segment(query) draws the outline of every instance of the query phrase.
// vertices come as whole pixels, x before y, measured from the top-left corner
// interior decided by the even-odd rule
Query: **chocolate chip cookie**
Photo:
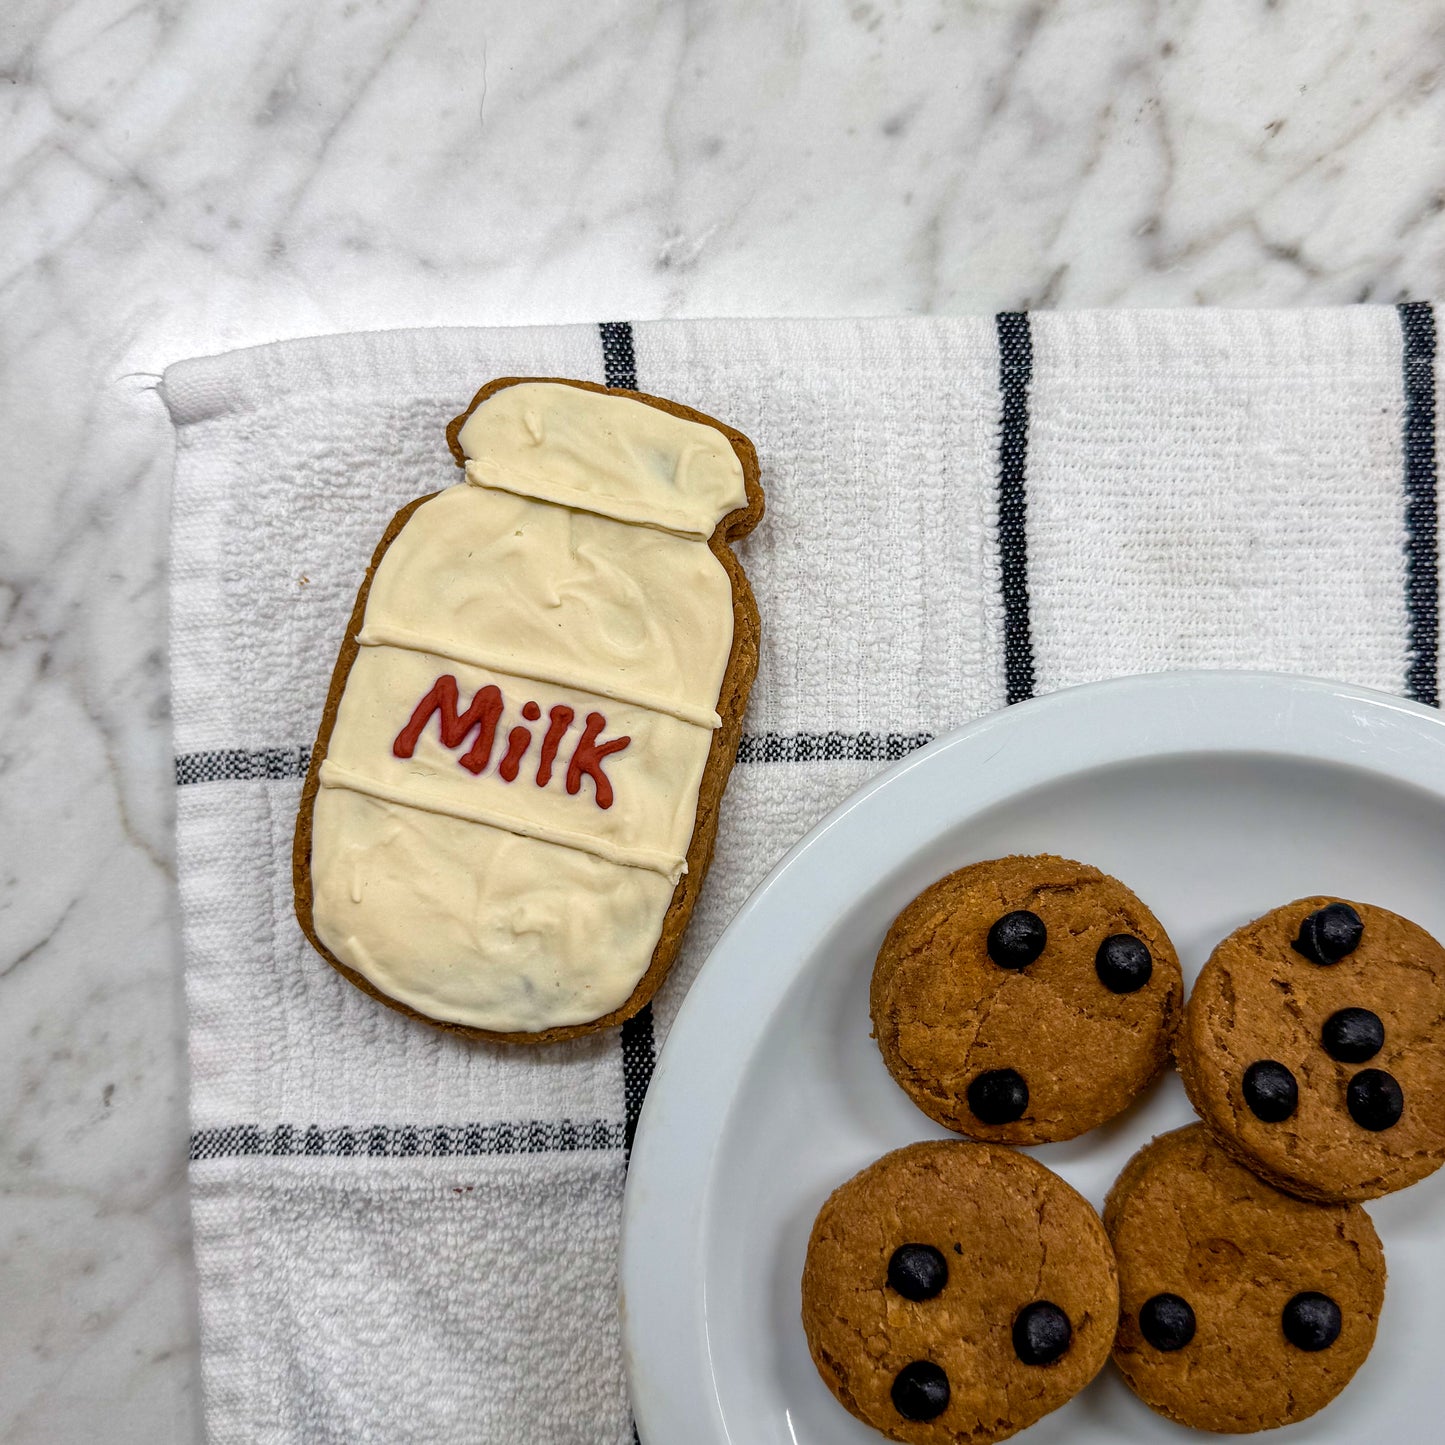
[[[980,1445],[1011,1436],[1067,1401],[1100,1371],[1113,1343],[1118,1307],[1115,1265],[1100,1219],[1086,1201],[1043,1165],[1006,1147],[933,1140],[890,1152],[837,1189],[824,1204],[813,1226],[802,1281],[802,1319],[815,1365],[830,1390],[851,1413],[893,1439],[923,1445]]]
[[[1445,949],[1419,926],[1380,907],[1315,896],[1278,908],[1235,932],[1218,945],[1193,988],[1179,1042],[1179,1067],[1192,1103],[1223,1146],[1263,1178],[1290,1192],[1316,1200],[1363,1200],[1402,1189],[1435,1171],[1445,1159]]]
[[[874,1034],[891,1074],[921,1109],[937,1122],[973,1138],[1035,1144],[1072,1138],[1118,1114],[1164,1069],[1182,1005],[1182,981],[1176,953],[1159,921],[1125,885],[1088,865],[1050,856],[1014,856],[964,867],[926,889],[894,920],[875,962],[870,1001]]]
[[[1384,1293],[1386,1263],[1369,1215],[1357,1205],[1309,1203],[1277,1191],[1234,1161],[1198,1124],[1156,1138],[1130,1161],[1108,1197],[1103,1218],[1117,1254],[1122,1314],[1113,1356],[1131,1389],[1155,1411],[1190,1427],[1226,1433],[1247,1433],[1300,1421],[1324,1407],[1348,1384],[1373,1344]]]

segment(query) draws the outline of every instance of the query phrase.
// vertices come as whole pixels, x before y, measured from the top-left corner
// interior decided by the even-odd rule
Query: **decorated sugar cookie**
[[[333,677],[298,815],[294,863],[297,918],[316,949],[355,984],[402,1011],[482,1037],[549,1042],[622,1021],[647,1003],[674,958],[711,857],[719,810],[757,663],[758,615],[747,580],[729,545],[755,527],[764,507],[753,446],[737,430],[670,401],[573,381],[505,379],[487,385],[447,433],[465,481],[403,507],[384,534],[362,585]]]

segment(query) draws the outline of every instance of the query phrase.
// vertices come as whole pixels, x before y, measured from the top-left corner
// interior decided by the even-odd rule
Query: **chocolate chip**
[[[1004,1068],[981,1073],[967,1087],[967,1098],[970,1110],[980,1122],[989,1125],[1001,1125],[1016,1121],[1023,1116],[1028,1106],[1029,1094],[1026,1082],[1018,1072],[1012,1069]]]
[[[1298,1102],[1298,1088],[1294,1075],[1286,1066],[1272,1059],[1252,1063],[1244,1072],[1242,1089],[1245,1101],[1253,1113],[1262,1121],[1272,1123],[1283,1121],[1294,1113]]]
[[[1342,1322],[1341,1310],[1334,1300],[1320,1292],[1306,1291],[1295,1295],[1285,1306],[1281,1315],[1282,1328],[1287,1340],[1302,1351],[1315,1352],[1323,1350],[1333,1344],[1341,1332]]]
[[[891,1255],[887,1270],[887,1281],[890,1287],[905,1298],[914,1301],[928,1300],[941,1292],[948,1280],[948,1268],[944,1257],[940,1251],[931,1245],[910,1243],[899,1246]]]
[[[946,1374],[941,1367],[929,1361],[917,1360],[906,1365],[897,1374],[891,1388],[891,1397],[895,1408],[903,1418],[916,1421],[932,1420],[942,1413],[949,1403],[950,1387]]]
[[[1052,1302],[1041,1300],[1028,1304],[1016,1316],[1011,1330],[1015,1353],[1021,1362],[1028,1365],[1047,1365],[1061,1357],[1069,1348],[1073,1331],[1066,1313]]]
[[[1403,1114],[1404,1096],[1400,1084],[1389,1072],[1377,1069],[1367,1069],[1359,1072],[1351,1079],[1346,1091],[1347,1108],[1351,1116],[1358,1125],[1373,1132],[1381,1132],[1394,1126]]]
[[[1163,1352],[1177,1351],[1190,1343],[1195,1335],[1196,1319],[1192,1307],[1180,1296],[1169,1293],[1160,1293],[1147,1300],[1139,1312],[1138,1320],[1141,1333],[1150,1345]]]
[[[1338,1061],[1352,1063],[1364,1062],[1377,1054],[1384,1044],[1384,1026],[1377,1014],[1363,1008],[1345,1008],[1334,1013],[1326,1020],[1321,1032],[1321,1043],[1327,1053]]]
[[[1108,990],[1116,994],[1132,993],[1145,986],[1152,976],[1152,960],[1148,947],[1139,939],[1129,934],[1116,934],[1105,939],[1096,953],[1095,966],[1099,979]]]
[[[1291,946],[1304,957],[1319,965],[1333,965],[1357,949],[1363,933],[1363,923],[1355,909],[1347,903],[1333,903],[1307,916],[1301,924],[1298,936]]]
[[[991,959],[1001,967],[1013,970],[1022,970],[1036,960],[1043,951],[1047,941],[1047,930],[1041,918],[1028,910],[1017,910],[1004,915],[993,924],[987,938],[987,950]]]

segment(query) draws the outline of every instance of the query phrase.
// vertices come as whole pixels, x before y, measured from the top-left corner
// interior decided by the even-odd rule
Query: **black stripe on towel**
[[[821,761],[897,761],[912,751],[932,741],[933,734],[923,731],[910,733],[830,732],[769,733],[743,735],[736,758],[739,764],[755,764]]]
[[[632,327],[630,322],[605,322],[599,324],[604,366],[605,383],[609,387],[637,390],[637,374]]]
[[[1000,373],[1001,414],[998,467],[998,533],[1004,625],[1006,701],[1011,704],[1034,696],[1035,674],[1030,622],[1026,528],[1026,472],[1029,420],[1029,392],[1032,376],[1032,351],[1030,321],[1027,313],[1000,313],[996,318]]]
[[[210,750],[179,755],[174,760],[176,786],[220,781],[280,780],[305,776],[310,760],[310,747]]]
[[[655,1066],[655,1041],[652,1011],[650,1002],[621,1026],[621,1039],[625,1124],[625,1150],[629,1161],[641,1111]]]
[[[650,1003],[622,1025],[620,1043],[622,1059],[626,1154],[629,1160],[643,1103],[655,1066],[656,1052],[652,1011]],[[609,322],[598,324],[607,386],[637,390],[638,385],[632,325],[628,322]]]
[[[1438,676],[1440,587],[1439,581],[1435,375],[1437,336],[1433,308],[1427,303],[1404,303],[1397,308],[1403,339],[1405,540],[1408,653],[1406,692],[1410,698],[1437,707],[1440,701]]]
[[[615,1150],[624,1146],[624,1128],[613,1121],[597,1120],[526,1121],[417,1126],[337,1126],[333,1127],[281,1125],[268,1128],[251,1125],[196,1130],[191,1134],[189,1156],[192,1161],[239,1157],[429,1157],[503,1155]]]
[[[844,761],[896,761],[933,740],[933,735],[926,731],[885,733],[828,731],[816,732],[746,734],[741,738],[737,758],[738,764],[765,764]],[[175,779],[178,786],[215,782],[298,779],[305,776],[309,763],[309,748],[231,749],[181,754],[174,759]]]

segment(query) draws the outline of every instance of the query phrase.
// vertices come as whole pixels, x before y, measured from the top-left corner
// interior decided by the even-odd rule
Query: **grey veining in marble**
[[[1016,306],[1333,303],[1445,293],[1445,14],[1437,5],[1356,0],[1060,0],[788,0],[502,4],[497,0],[7,0],[0,21],[0,829],[0,1438],[12,1443],[192,1441],[199,1431],[184,1188],[184,1046],[175,917],[164,622],[169,430],[152,388],[169,360],[287,336],[361,327],[688,315],[991,311]]]

